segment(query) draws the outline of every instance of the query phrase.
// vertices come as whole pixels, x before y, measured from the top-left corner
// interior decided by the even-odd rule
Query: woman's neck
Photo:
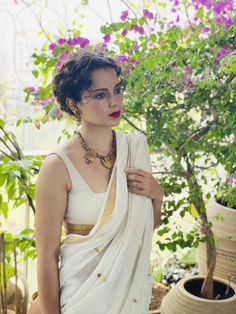
[[[99,127],[88,127],[84,125],[82,125],[79,131],[84,139],[84,140],[89,147],[90,148],[95,151],[101,154],[106,154],[110,152],[112,145],[112,130],[109,126],[109,128]]]

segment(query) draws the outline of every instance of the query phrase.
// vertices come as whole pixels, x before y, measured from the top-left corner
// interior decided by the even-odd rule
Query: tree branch
[[[135,125],[127,118],[123,116],[124,120],[128,122],[128,124],[129,124],[135,129],[141,133],[145,135],[147,135],[147,133],[139,128]]]

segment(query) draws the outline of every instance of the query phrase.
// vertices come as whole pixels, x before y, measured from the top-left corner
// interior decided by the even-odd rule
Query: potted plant
[[[225,182],[219,186],[218,190],[215,196],[208,202],[207,207],[207,212],[213,224],[212,228],[215,235],[216,241],[216,249],[217,255],[215,271],[216,276],[223,278],[231,282],[236,283],[236,228],[235,230],[236,222],[236,179],[232,176],[228,176]],[[201,273],[206,274],[205,260],[206,258],[205,254],[204,245],[200,245],[198,253],[199,257],[199,269]]]

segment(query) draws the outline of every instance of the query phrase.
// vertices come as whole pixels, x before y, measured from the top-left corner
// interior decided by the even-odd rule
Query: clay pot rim
[[[200,301],[208,303],[216,302],[217,303],[226,303],[234,301],[236,301],[236,284],[230,283],[230,289],[231,287],[234,291],[234,295],[231,297],[226,299],[222,299],[218,300],[201,298],[194,295],[190,293],[186,290],[184,286],[186,282],[191,281],[193,281],[199,279],[204,279],[205,277],[201,275],[196,275],[194,276],[187,276],[179,281],[177,284],[178,285],[182,288],[183,292],[183,294],[189,297],[191,296],[191,298],[197,301]],[[223,284],[227,285],[227,281],[223,279],[218,277],[214,277],[214,281],[217,281]]]
[[[213,199],[210,199],[208,203],[210,204],[211,203],[217,204],[217,206],[218,206],[224,210],[227,210],[231,212],[235,212],[236,215],[236,209],[231,208],[223,205],[217,202],[215,198],[211,198]]]

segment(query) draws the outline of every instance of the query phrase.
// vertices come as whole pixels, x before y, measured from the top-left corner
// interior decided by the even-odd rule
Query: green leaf
[[[6,202],[2,202],[0,207],[0,211],[1,211],[5,219],[9,218],[8,217],[8,203]]]
[[[0,175],[0,187],[4,185],[3,184],[5,183],[7,177],[5,176],[7,175],[1,174]]]
[[[32,72],[32,73],[36,79],[37,77],[38,79],[39,73],[39,71],[34,69]]]
[[[0,119],[0,127],[3,128],[4,128],[5,125],[4,120]]]

